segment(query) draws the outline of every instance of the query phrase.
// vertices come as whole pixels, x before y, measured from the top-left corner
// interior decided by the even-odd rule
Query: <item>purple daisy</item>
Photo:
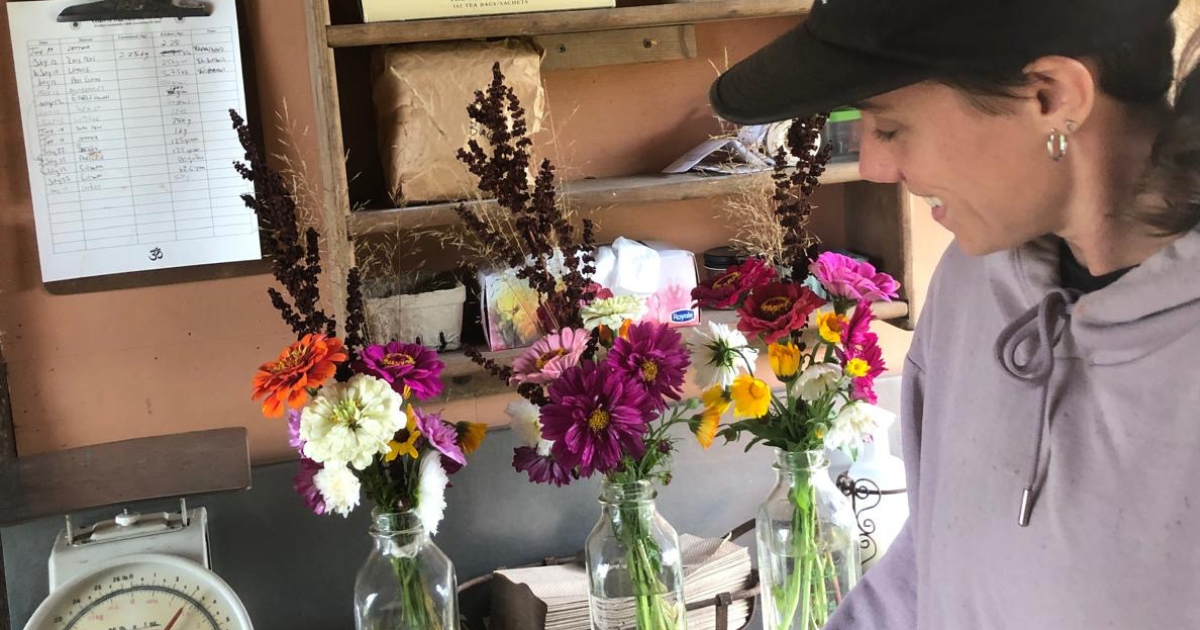
[[[561,465],[552,457],[539,455],[536,448],[527,446],[522,446],[514,449],[513,466],[518,472],[527,472],[532,483],[548,483],[558,486],[565,486],[571,482],[571,474],[569,470]]]
[[[616,468],[625,454],[639,459],[645,452],[643,437],[655,412],[644,388],[607,365],[584,362],[567,371],[549,387],[550,403],[541,408],[540,417],[543,427],[543,437],[554,442],[551,452],[557,462],[567,469],[579,468],[580,477],[589,477],[595,472],[606,473]]]
[[[317,515],[322,515],[326,513],[326,507],[322,495],[313,482],[313,477],[323,469],[323,465],[302,456],[299,462],[299,469],[293,480],[293,488],[302,498],[307,508]]]
[[[459,468],[466,465],[465,456],[457,443],[457,431],[455,426],[444,421],[439,413],[426,413],[414,408],[417,427],[421,434],[421,439],[428,442],[432,447],[444,456],[443,466],[445,467],[452,462],[458,464]]]
[[[294,449],[302,456],[305,442],[300,436],[300,426],[302,410],[289,407],[286,411],[286,415],[289,438],[289,445]]]
[[[425,400],[441,394],[443,387],[439,376],[446,365],[437,358],[436,352],[417,344],[410,344],[393,341],[384,346],[371,344],[362,350],[354,367],[357,372],[376,376],[389,382],[394,390],[403,394],[406,386],[419,399]]]
[[[644,322],[629,327],[627,339],[618,338],[606,361],[615,373],[624,374],[644,388],[649,396],[649,404],[660,411],[666,408],[664,396],[677,401],[681,398],[686,371],[690,363],[689,355],[682,343],[682,335],[666,325],[652,322]]]

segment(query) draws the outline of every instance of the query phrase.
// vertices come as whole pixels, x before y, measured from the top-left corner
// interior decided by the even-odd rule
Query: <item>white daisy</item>
[[[350,513],[360,503],[361,487],[360,481],[350,469],[344,466],[327,466],[314,475],[313,484],[321,494],[327,510],[348,517]]]
[[[843,406],[834,420],[829,432],[824,439],[827,447],[837,449],[860,445],[869,440],[879,426],[888,426],[894,419],[894,414],[879,407],[863,401],[853,401]]]
[[[627,320],[636,322],[646,313],[646,306],[643,299],[634,296],[626,295],[596,300],[581,309],[581,314],[585,328],[590,331],[596,329],[599,325],[603,325],[615,331]]]
[[[535,405],[524,399],[507,404],[505,411],[511,420],[510,427],[522,445],[529,447],[537,447],[539,455],[544,456],[548,454],[554,442],[542,438],[542,430],[540,420],[540,409]]]
[[[420,468],[416,504],[414,511],[426,531],[431,535],[435,535],[443,517],[446,505],[445,496],[445,489],[448,484],[448,478],[441,463],[441,455],[432,452],[423,458]]]
[[[806,401],[815,401],[838,386],[843,376],[842,368],[836,364],[824,363],[816,363],[804,370],[797,379],[796,385],[799,389],[800,397]]]
[[[730,387],[737,376],[743,372],[750,372],[758,357],[758,351],[750,346],[747,339],[743,333],[725,324],[708,321],[708,331],[696,327],[689,332],[689,345],[693,351],[693,362],[696,383],[703,391],[719,384],[725,388]]]
[[[299,436],[306,441],[303,454],[310,459],[328,465],[348,464],[361,471],[371,464],[375,455],[386,455],[389,451],[389,441],[407,422],[401,407],[403,400],[386,381],[369,375],[356,375],[345,383],[332,383],[321,388],[317,394],[302,410]]]

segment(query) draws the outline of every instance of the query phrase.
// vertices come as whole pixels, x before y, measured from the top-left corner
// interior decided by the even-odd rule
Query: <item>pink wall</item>
[[[274,357],[293,338],[269,304],[264,291],[272,279],[265,275],[71,295],[50,295],[41,284],[5,13],[0,11],[4,63],[0,63],[0,171],[3,175],[0,203],[0,330],[8,363],[19,453],[26,455],[99,442],[217,427],[247,426],[256,463],[291,457],[282,422],[263,419],[249,397],[251,376],[257,365]],[[575,123],[566,125],[560,141],[590,158],[572,161],[589,174],[653,170],[670,161],[680,141],[646,136],[638,121],[647,120],[646,105],[625,103],[657,79],[651,69],[630,66],[555,73],[547,77],[552,100],[556,112],[577,110]],[[302,2],[245,0],[258,80],[256,88],[266,122],[286,103],[299,128],[314,127]],[[656,237],[699,252],[726,239],[721,225],[711,201],[621,208],[605,215],[604,236]],[[701,53],[718,52],[713,62],[723,66],[721,42],[727,42],[734,60],[754,48],[746,33],[764,40],[787,25],[775,20],[698,29]],[[507,395],[450,404],[445,410],[447,418],[502,424]],[[913,219],[918,237],[918,277],[926,276],[946,240],[919,209]],[[841,240],[841,193],[835,186],[823,191],[819,231],[834,241]],[[883,331],[889,365],[900,367],[911,335],[889,327]],[[691,136],[702,136],[713,123],[706,111],[687,110]],[[313,142],[300,142],[296,148],[314,169],[317,161]],[[672,106],[698,102],[694,94],[672,93]],[[278,152],[277,132],[265,129],[267,144]],[[595,87],[613,84],[620,77],[621,92]]]

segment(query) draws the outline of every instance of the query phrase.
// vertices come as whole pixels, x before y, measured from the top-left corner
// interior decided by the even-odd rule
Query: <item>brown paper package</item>
[[[400,206],[424,202],[463,200],[479,197],[474,178],[456,156],[456,152],[476,136],[466,110],[477,90],[485,90],[491,81],[493,64],[499,62],[507,84],[513,88],[523,107],[531,135],[540,129],[545,103],[544,91],[540,79],[540,55],[532,45],[520,40],[511,39],[499,42],[443,42],[387,47],[376,53],[374,59],[374,101],[379,131],[380,152],[392,202]]]

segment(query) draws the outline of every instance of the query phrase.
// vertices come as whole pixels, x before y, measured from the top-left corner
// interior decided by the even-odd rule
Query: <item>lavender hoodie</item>
[[[939,265],[905,366],[902,428],[912,516],[886,557],[867,574],[825,627],[832,630],[1175,630],[1200,628],[1200,233],[1193,230],[1105,289],[1079,297],[1058,289],[1058,252],[1051,237],[983,258],[967,257],[952,245]]]

